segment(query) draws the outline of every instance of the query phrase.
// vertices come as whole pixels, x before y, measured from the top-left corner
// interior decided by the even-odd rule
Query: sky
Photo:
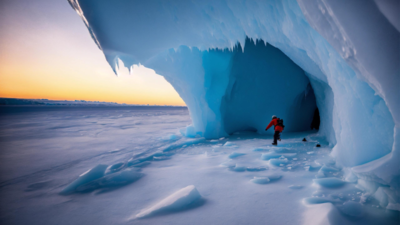
[[[169,83],[161,76],[156,74],[153,70],[140,66],[135,66],[132,75],[124,73],[117,78],[105,59],[104,55],[95,44],[81,19],[71,7],[67,0],[0,0],[0,97],[13,98],[25,98],[63,100],[81,100],[114,102],[131,104],[186,105]]]

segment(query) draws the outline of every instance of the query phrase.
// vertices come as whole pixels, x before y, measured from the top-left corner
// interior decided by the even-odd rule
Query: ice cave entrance
[[[208,60],[207,57],[216,58],[209,55],[218,54],[230,54],[230,61],[227,68],[227,74],[228,80],[225,91],[220,104],[220,111],[224,129],[227,134],[231,134],[238,131],[255,131],[262,133],[270,121],[272,115],[276,115],[284,120],[285,126],[285,132],[300,132],[312,129],[311,123],[315,125],[314,117],[319,117],[319,112],[317,109],[317,103],[313,87],[305,71],[295,63],[279,49],[261,40],[252,41],[254,39],[246,38],[245,44],[243,50],[239,43],[232,51],[210,51],[203,59],[203,66],[207,74],[208,73],[216,74],[212,69],[217,67],[212,65],[216,60]],[[208,92],[213,92],[212,85]],[[316,112],[318,116],[314,115]]]
[[[273,114],[284,120],[285,132],[302,132],[318,128],[322,136],[327,136],[327,141],[334,144],[335,140],[332,125],[333,97],[332,90],[326,81],[309,74],[278,48],[260,39],[252,39],[246,36],[243,46],[238,42],[233,48],[201,50],[195,47],[181,46],[176,49],[171,49],[153,58],[146,65],[165,77],[172,85],[188,106],[193,123],[193,125],[181,130],[183,135],[189,137],[204,137],[208,139],[220,138],[241,131],[252,131],[261,134],[273,134],[273,128],[265,133],[265,128],[269,123]],[[321,127],[315,125],[320,122],[313,121],[314,117],[321,118]]]

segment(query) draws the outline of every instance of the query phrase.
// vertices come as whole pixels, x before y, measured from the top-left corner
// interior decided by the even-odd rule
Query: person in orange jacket
[[[266,131],[273,125],[275,126],[274,131],[275,129],[274,138],[274,143],[273,141],[272,145],[277,145],[277,142],[278,140],[281,141],[280,136],[280,134],[283,130],[284,129],[283,120],[282,120],[278,118],[274,115],[273,114],[271,122],[269,124],[265,129]]]

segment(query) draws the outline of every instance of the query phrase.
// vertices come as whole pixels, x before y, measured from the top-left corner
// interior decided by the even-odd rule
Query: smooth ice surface
[[[136,215],[136,218],[142,218],[157,214],[158,213],[172,211],[176,211],[183,210],[187,208],[201,198],[200,194],[194,185],[190,185],[186,187],[179,190],[162,200],[158,203],[151,207],[142,211]]]

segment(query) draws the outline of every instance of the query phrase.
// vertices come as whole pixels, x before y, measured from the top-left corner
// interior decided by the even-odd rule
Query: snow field
[[[147,166],[139,169],[145,176],[134,183],[128,181],[117,183],[124,185],[135,186],[136,192],[141,193],[149,189],[153,191],[148,193],[148,200],[135,205],[132,216],[126,217],[127,221],[133,220],[139,224],[160,224],[166,220],[178,224],[184,224],[186,220],[197,221],[199,215],[208,217],[192,224],[201,224],[205,221],[222,224],[244,218],[251,224],[266,220],[271,221],[275,224],[296,223],[304,223],[300,220],[308,213],[309,205],[332,204],[334,208],[329,208],[328,214],[338,211],[334,219],[327,218],[333,224],[339,218],[349,224],[363,224],[369,219],[362,216],[372,208],[376,211],[373,217],[387,220],[389,224],[394,223],[392,217],[383,217],[384,210],[377,208],[371,200],[363,202],[363,196],[366,192],[358,188],[355,183],[349,183],[344,180],[345,174],[334,162],[329,156],[330,150],[329,146],[324,145],[320,148],[315,148],[316,143],[323,142],[323,138],[311,133],[292,134],[288,133],[279,146],[271,146],[270,140],[257,135],[249,136],[234,135],[228,138],[216,141],[199,138],[195,140],[182,138],[163,147],[167,151],[169,158],[160,162],[156,157],[162,157],[164,152],[157,152],[146,156],[130,159],[129,162],[139,162],[131,167],[148,161]],[[274,215],[265,212],[275,213],[286,210],[294,206],[295,212],[285,216],[284,223],[280,214]],[[249,217],[244,214],[250,208],[257,211],[258,218]],[[307,136],[308,142],[300,142],[303,136]],[[117,173],[132,170],[128,167]],[[264,154],[253,149],[263,149]],[[308,154],[312,149],[315,154]],[[159,193],[154,196],[150,193]]]
[[[387,188],[358,178],[352,171],[341,167],[329,156],[331,149],[323,138],[314,133],[283,133],[278,146],[271,146],[272,136],[248,132],[241,132],[225,138],[209,140],[202,138],[187,138],[177,134],[176,126],[181,127],[190,122],[189,117],[175,109],[167,114],[156,110],[142,111],[99,109],[77,109],[70,111],[51,111],[45,110],[41,113],[14,115],[0,121],[5,132],[0,134],[4,149],[2,157],[7,157],[3,164],[10,172],[2,177],[1,189],[2,223],[21,224],[181,224],[264,224],[266,220],[274,224],[311,224],[317,221],[317,215],[328,215],[324,219],[332,224],[393,224],[393,217],[399,214],[391,215],[390,210],[384,210],[383,206],[392,204]],[[195,186],[201,198],[193,204],[184,204],[174,209],[167,209],[140,219],[136,215],[157,205],[172,194],[190,185]],[[314,184],[313,179],[333,178],[346,181],[342,187],[326,187]],[[346,202],[360,203],[363,217],[358,216],[346,207],[342,208]],[[272,159],[287,160],[285,165],[270,165]],[[262,154],[273,153],[280,157],[263,160]],[[228,157],[235,152],[245,154],[232,159]],[[306,220],[308,213],[313,214],[314,220]],[[134,124],[140,123],[133,128],[127,128],[126,124]],[[322,148],[315,148],[315,143],[321,143]],[[51,163],[44,160],[40,162],[36,159],[51,159]],[[32,164],[32,159],[43,164]],[[60,194],[64,189],[69,194]],[[309,142],[301,141],[305,136]],[[224,146],[229,141],[232,146]],[[318,213],[313,212],[316,206]]]

